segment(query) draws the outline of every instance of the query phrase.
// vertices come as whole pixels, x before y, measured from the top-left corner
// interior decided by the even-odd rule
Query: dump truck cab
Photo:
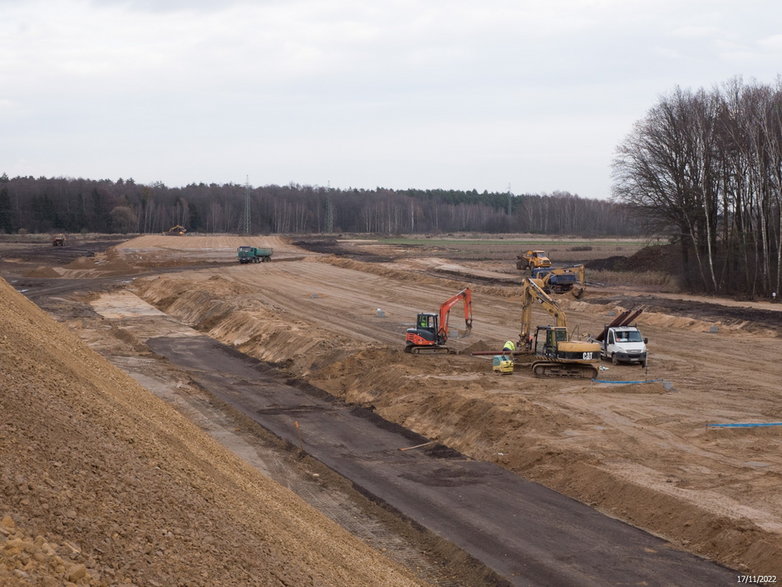
[[[237,258],[239,262],[243,264],[248,263],[252,263],[267,262],[271,261],[271,257],[273,252],[272,248],[262,248],[250,246],[241,246],[237,248]]]

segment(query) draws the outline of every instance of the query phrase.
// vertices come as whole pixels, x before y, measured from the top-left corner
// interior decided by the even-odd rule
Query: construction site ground
[[[205,334],[313,386],[464,455],[502,467],[669,541],[672,545],[749,575],[782,575],[782,500],[777,489],[782,469],[781,426],[715,427],[709,424],[781,422],[779,402],[781,307],[769,302],[739,302],[629,288],[589,288],[582,299],[559,298],[577,335],[595,334],[623,309],[643,305],[646,309],[637,322],[650,344],[649,368],[603,363],[601,381],[537,379],[520,369],[507,377],[492,373],[489,359],[469,352],[499,349],[504,341],[518,337],[520,311],[514,250],[490,240],[467,255],[452,255],[440,245],[386,245],[363,239],[302,239],[187,236],[181,237],[144,236],[124,242],[69,242],[63,249],[42,243],[1,243],[2,275],[97,350],[251,464],[287,486],[367,543],[391,556],[419,579],[436,583],[491,581],[491,576],[425,532],[361,497],[316,462],[303,467],[293,452],[287,461],[274,446],[278,441],[218,403],[185,373],[150,351],[149,339]],[[419,311],[435,311],[440,303],[467,285],[474,293],[474,324],[470,337],[457,338],[462,322],[458,306],[451,312],[452,346],[459,354],[417,357],[402,352],[405,330]],[[235,246],[256,243],[276,250],[271,264],[240,265],[234,261]],[[535,311],[537,323],[550,323],[547,313]]]

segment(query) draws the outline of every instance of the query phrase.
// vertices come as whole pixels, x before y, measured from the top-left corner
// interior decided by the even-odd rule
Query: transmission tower
[[[250,195],[251,195],[249,183],[249,179],[247,176],[246,180],[245,189],[244,211],[243,218],[243,234],[250,235],[251,219],[251,202]]]
[[[507,192],[508,194],[508,209],[507,213],[510,217],[512,213],[512,198],[511,183],[509,183]]]

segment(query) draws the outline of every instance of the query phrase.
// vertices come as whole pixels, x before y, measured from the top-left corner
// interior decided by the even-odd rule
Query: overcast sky
[[[172,187],[195,183],[305,184],[338,187],[438,188],[543,193],[564,190],[594,199],[610,196],[610,164],[617,146],[654,104],[677,87],[710,89],[736,77],[773,85],[782,69],[782,4],[776,0],[470,0],[268,0],[237,2],[226,0],[0,0],[0,174],[101,179],[133,178],[138,184],[160,181]]]

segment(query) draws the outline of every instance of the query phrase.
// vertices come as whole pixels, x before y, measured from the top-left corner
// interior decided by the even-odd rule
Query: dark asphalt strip
[[[735,582],[735,573],[721,566],[673,548],[664,541],[540,485],[525,480],[493,464],[472,460],[452,450],[398,450],[427,440],[371,413],[346,404],[305,383],[295,385],[275,369],[204,336],[192,337],[161,337],[148,340],[149,349],[187,371],[199,385],[281,438],[298,447],[350,481],[362,491],[455,545],[515,585],[724,585]]]

